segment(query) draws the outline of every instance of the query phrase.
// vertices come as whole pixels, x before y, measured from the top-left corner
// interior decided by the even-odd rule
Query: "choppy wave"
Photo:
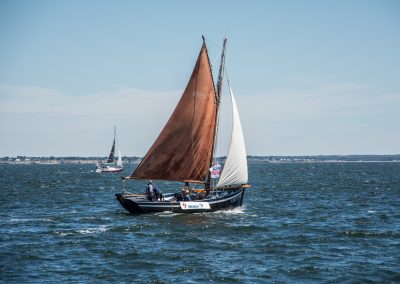
[[[114,193],[124,188],[131,192],[143,192],[143,184],[134,182],[122,185],[119,176],[95,174],[91,165],[33,165],[27,166],[0,165],[2,189],[0,193],[0,279],[6,283],[40,283],[57,281],[75,283],[85,282],[182,283],[289,283],[342,282],[397,283],[400,278],[398,259],[400,243],[400,194],[400,163],[258,163],[249,163],[249,179],[254,188],[245,192],[244,207],[219,212],[193,214],[163,213],[143,215],[130,215],[116,202]]]

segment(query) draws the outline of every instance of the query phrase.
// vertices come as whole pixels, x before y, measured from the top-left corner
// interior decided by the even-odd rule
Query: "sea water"
[[[254,186],[246,191],[243,207],[214,213],[188,214],[163,213],[131,216],[119,204],[113,195],[123,189],[140,193],[144,191],[144,182],[122,182],[120,174],[97,174],[94,165],[0,165],[0,282],[7,283],[63,282],[74,283],[86,282],[151,283],[272,283],[344,283],[400,283],[400,163],[392,162],[342,162],[284,163],[249,162],[249,182]],[[154,181],[159,188],[172,186]]]

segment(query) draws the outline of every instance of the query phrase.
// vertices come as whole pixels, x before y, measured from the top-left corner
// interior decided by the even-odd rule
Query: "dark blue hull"
[[[135,198],[127,197],[120,193],[116,193],[116,198],[127,211],[133,214],[160,212],[189,213],[213,212],[215,211],[234,208],[242,205],[245,188],[238,188],[230,193],[217,198],[192,201],[184,201],[180,202],[176,201],[152,201],[142,200]]]

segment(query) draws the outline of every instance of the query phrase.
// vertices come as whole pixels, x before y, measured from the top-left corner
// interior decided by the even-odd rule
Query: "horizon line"
[[[315,157],[342,156],[344,157],[349,156],[400,156],[400,152],[396,154],[316,154],[294,155],[289,154],[283,155],[278,155],[274,154],[266,155],[265,154],[257,155],[252,154],[250,155],[246,155],[246,157]],[[13,156],[15,155],[7,156],[8,155],[0,157],[0,159],[11,158],[16,158],[20,157],[29,158],[98,158],[106,158],[109,156],[83,156],[75,155],[77,156],[72,155],[66,156],[44,155],[32,156],[34,155],[19,155]],[[124,155],[123,158],[143,158],[144,156],[131,155],[133,156]],[[215,158],[224,158],[227,156],[219,156]]]

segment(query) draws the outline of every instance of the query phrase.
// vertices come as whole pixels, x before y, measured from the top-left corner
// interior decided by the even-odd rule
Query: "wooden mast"
[[[223,48],[221,56],[221,63],[220,63],[218,79],[217,84],[217,96],[218,100],[217,101],[219,105],[221,95],[223,78],[224,69],[225,61],[225,56],[227,39],[225,36],[223,43]]]
[[[219,70],[217,85],[216,100],[217,107],[216,108],[216,112],[214,128],[214,134],[212,146],[211,158],[209,164],[209,168],[212,167],[214,156],[216,138],[218,130],[218,122],[219,108],[222,89],[223,76],[224,72],[225,58],[226,49],[227,37],[224,37],[223,43],[223,47],[221,55],[221,60]],[[209,172],[208,175],[206,183],[206,188],[210,188],[211,180],[211,175]],[[204,40],[204,35],[203,37],[203,42]]]

